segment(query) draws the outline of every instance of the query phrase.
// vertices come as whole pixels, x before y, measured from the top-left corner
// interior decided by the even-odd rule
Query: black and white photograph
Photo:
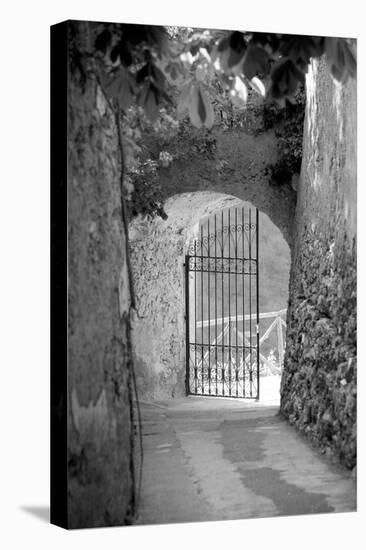
[[[60,301],[54,303],[53,425],[55,453],[64,442],[57,436],[67,422],[67,475],[64,488],[52,486],[51,521],[69,528],[199,522],[355,511],[356,499],[356,39],[186,27],[69,20],[52,28],[52,102],[54,145],[52,162],[54,231],[53,263],[55,288],[67,282],[67,308],[59,316]],[[66,395],[62,386],[59,359],[67,358]],[[60,327],[67,312],[67,351]],[[65,82],[68,90],[63,105],[58,97]],[[59,482],[59,462],[54,463],[53,477]],[[61,510],[60,491],[65,490],[65,508]]]
[[[362,361],[362,144],[362,34],[354,5],[295,5],[288,2],[248,6],[239,2],[171,5],[141,1],[134,6],[108,0],[83,6],[73,2],[41,8],[18,4],[19,26],[8,8],[4,33],[4,157],[7,167],[1,232],[5,298],[3,342],[2,505],[4,548],[75,548],[128,547],[169,549],[236,546],[272,549],[358,547],[363,512],[362,368],[357,372],[357,331],[361,330],[361,365]]]

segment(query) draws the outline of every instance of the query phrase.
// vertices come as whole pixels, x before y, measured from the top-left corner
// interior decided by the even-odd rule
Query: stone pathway
[[[232,399],[190,397],[159,404],[142,404],[143,422],[144,464],[139,524],[156,524],[265,517],[291,515],[356,511],[356,487],[350,473],[339,466],[333,464],[316,450],[285,421],[277,417],[278,405],[270,400],[258,403]]]

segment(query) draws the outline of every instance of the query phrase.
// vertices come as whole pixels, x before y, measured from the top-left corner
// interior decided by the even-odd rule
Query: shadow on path
[[[306,514],[356,511],[356,487],[350,472],[333,464],[316,450],[284,420],[279,417],[277,404],[271,399],[261,403],[244,400],[189,396],[185,398],[154,404],[142,404],[144,459],[140,515],[140,524],[156,524],[267,517]]]

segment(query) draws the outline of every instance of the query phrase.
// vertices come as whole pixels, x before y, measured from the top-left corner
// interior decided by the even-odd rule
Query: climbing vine
[[[271,185],[286,185],[291,184],[295,187],[294,181],[299,174],[301,168],[303,137],[303,129],[305,109],[305,91],[301,87],[295,95],[292,103],[287,103],[285,107],[280,107],[275,103],[264,103],[262,114],[263,127],[264,131],[273,128],[277,138],[278,158],[277,162],[267,168],[270,178]]]

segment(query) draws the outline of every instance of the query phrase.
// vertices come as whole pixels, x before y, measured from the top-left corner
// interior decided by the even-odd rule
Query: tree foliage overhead
[[[150,121],[157,120],[160,105],[176,103],[178,119],[188,115],[193,126],[212,128],[215,119],[214,104],[225,95],[237,106],[245,108],[250,88],[263,96],[284,106],[286,102],[294,102],[294,96],[304,81],[311,58],[319,57],[325,54],[331,73],[336,80],[343,83],[356,75],[356,60],[352,40],[341,38],[291,35],[238,31],[225,31],[139,25],[111,24],[98,24],[95,45],[105,89],[109,96],[116,99],[121,109],[125,110],[133,104],[143,107]]]
[[[168,167],[173,161],[198,155],[209,158],[214,154],[216,143],[212,128],[217,124],[222,130],[239,128],[252,134],[263,115],[258,116],[258,105],[264,114],[285,121],[274,120],[272,124],[280,144],[279,161],[272,169],[271,180],[276,183],[289,182],[294,173],[298,172],[301,161],[303,106],[298,101],[311,58],[324,55],[334,78],[341,83],[356,75],[355,46],[349,39],[248,32],[109,23],[86,23],[80,36],[77,22],[70,26],[70,64],[78,70],[83,81],[89,69],[95,74],[103,92],[121,123],[123,142],[123,185],[130,215],[164,215],[162,191],[160,187],[159,174],[160,167]]]

